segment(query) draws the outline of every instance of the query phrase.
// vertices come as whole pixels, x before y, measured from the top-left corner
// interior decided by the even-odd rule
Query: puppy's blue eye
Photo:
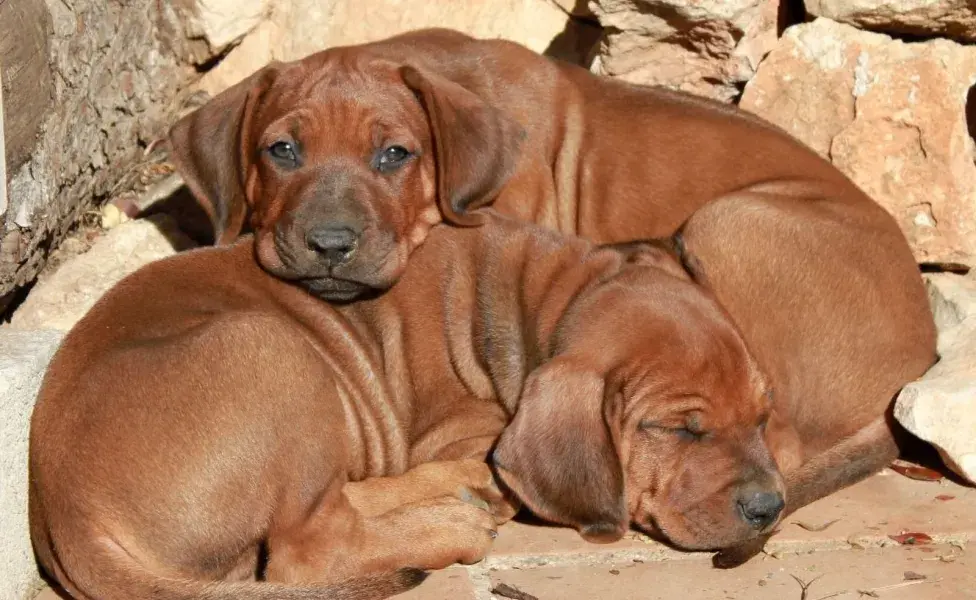
[[[290,166],[298,166],[298,157],[296,148],[293,143],[285,141],[277,141],[269,146],[267,150],[269,155],[277,162]]]
[[[390,172],[400,167],[412,156],[411,152],[402,146],[394,145],[381,150],[374,160],[374,167],[381,172],[386,173]]]

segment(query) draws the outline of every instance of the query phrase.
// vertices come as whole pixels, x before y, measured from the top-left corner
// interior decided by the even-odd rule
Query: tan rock
[[[964,41],[976,41],[976,12],[972,0],[806,0],[805,6],[808,13],[855,25],[870,30],[906,34],[948,37]]]
[[[589,0],[551,0],[570,15],[582,18],[591,19],[595,18],[595,15],[589,5]]]
[[[4,556],[0,564],[0,598],[7,600],[28,600],[43,584],[35,560],[29,533],[28,498],[29,491],[28,448],[30,420],[37,394],[49,362],[60,343],[63,333],[56,331],[14,331],[0,326],[0,406],[4,412],[0,422],[0,533],[0,555]]]
[[[271,59],[294,60],[325,48],[374,41],[413,29],[438,26],[456,29],[478,37],[507,39],[521,43],[538,52],[545,52],[556,38],[573,29],[572,21],[567,13],[549,0],[403,0],[385,5],[382,1],[354,0],[297,0],[292,2],[276,3],[269,20],[261,25],[201,80],[200,87],[211,94],[221,91],[251,73]]]
[[[973,264],[976,257],[976,167],[974,163],[974,145],[966,122],[966,96],[976,77],[976,49],[944,40],[909,44],[825,19],[819,20],[790,28],[759,68],[755,78],[746,86],[740,105],[789,131],[836,165],[896,217],[920,262]]]
[[[605,32],[598,56],[592,68],[595,72],[642,84],[660,85],[726,101],[738,96],[741,86],[752,77],[761,59],[776,43],[778,0],[594,0],[591,5]]]
[[[274,22],[266,21],[260,24],[248,35],[212,69],[201,78],[196,87],[212,96],[242,80],[264,65],[275,59],[275,54],[272,50],[276,41],[282,34],[278,26]]]
[[[927,284],[935,318],[939,330],[938,349],[940,360],[921,379],[906,386],[896,399],[894,416],[907,429],[918,437],[931,443],[937,448],[948,466],[976,485],[976,275],[935,274],[927,276]]]
[[[189,39],[203,39],[209,48],[209,54],[194,57],[199,63],[219,53],[241,38],[265,19],[270,10],[270,0],[177,0],[173,5],[175,12],[182,22],[184,33]]]

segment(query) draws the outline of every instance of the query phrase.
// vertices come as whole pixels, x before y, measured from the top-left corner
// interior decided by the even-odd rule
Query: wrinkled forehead
[[[627,360],[622,372],[630,389],[627,395],[636,400],[644,398],[687,404],[699,404],[703,409],[719,412],[732,420],[750,417],[769,408],[765,395],[768,389],[767,379],[736,328],[727,319],[719,318],[709,311],[692,311],[682,314],[657,314],[655,319],[641,319],[635,313],[628,321],[629,325],[618,330],[617,340],[628,340]]]
[[[413,126],[422,113],[419,101],[401,79],[397,64],[360,52],[348,52],[338,49],[284,65],[262,100],[258,116],[265,127],[276,123],[286,128],[329,130],[356,136],[356,130],[368,131]]]
[[[763,379],[757,376],[754,364],[740,363],[730,370],[718,364],[706,362],[673,364],[662,369],[662,363],[655,361],[655,365],[637,364],[622,384],[628,391],[624,395],[627,414],[636,414],[642,418],[673,418],[683,415],[694,418],[707,429],[720,429],[742,425],[755,425],[761,416],[767,414],[771,404]]]
[[[710,326],[708,322],[668,320],[650,326],[635,319],[627,330],[620,332],[620,337],[629,340],[627,371],[650,392],[696,395],[709,395],[723,388],[763,388],[764,380],[756,363],[733,330]]]

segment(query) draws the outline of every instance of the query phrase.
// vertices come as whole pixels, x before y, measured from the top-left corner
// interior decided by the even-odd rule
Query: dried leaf
[[[949,501],[955,499],[955,496],[947,494],[942,494],[935,496],[935,499],[944,502]]]
[[[501,583],[492,588],[491,593],[506,598],[513,600],[540,600],[535,596],[524,592],[513,586],[503,583]]]
[[[910,581],[923,580],[927,579],[927,576],[913,571],[904,571],[904,578],[906,581]]]
[[[808,531],[815,532],[820,532],[825,530],[842,519],[837,518],[819,525],[816,525],[805,522],[799,521],[794,521],[793,523],[798,526]]]
[[[888,535],[889,538],[902,545],[923,545],[932,543],[932,539],[928,534],[917,532],[907,532],[897,535]]]
[[[880,598],[880,594],[872,590],[857,590],[858,594],[859,594],[863,597]]]
[[[620,573],[621,572],[617,569],[611,569],[609,572],[610,574],[615,575],[619,575]]]
[[[914,480],[927,481],[942,481],[943,475],[935,470],[910,463],[901,460],[897,460],[889,465],[891,469],[902,475]]]
[[[858,533],[855,533],[848,537],[846,541],[850,544],[852,548],[859,550],[863,550],[870,546],[871,544],[870,540],[863,535]]]

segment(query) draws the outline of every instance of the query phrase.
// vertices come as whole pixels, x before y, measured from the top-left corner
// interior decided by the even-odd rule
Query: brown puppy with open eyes
[[[403,567],[435,568],[479,560],[490,547],[493,516],[452,496],[477,493],[492,503],[500,520],[510,517],[484,460],[492,448],[503,477],[542,516],[575,527],[590,540],[615,539],[634,521],[690,548],[714,548],[749,540],[771,528],[782,507],[783,482],[761,434],[770,412],[767,382],[737,329],[714,299],[689,279],[674,257],[655,245],[598,248],[587,242],[484,214],[488,224],[478,228],[436,227],[414,257],[401,282],[376,299],[332,307],[262,270],[253,259],[255,239],[245,239],[229,247],[192,251],[150,265],[115,286],[70,332],[51,364],[33,414],[30,436],[30,516],[32,537],[41,566],[76,598],[85,600],[315,598],[381,598],[420,581]],[[566,470],[539,468],[540,463],[577,466]]]
[[[173,161],[213,222],[217,243],[232,242],[247,224],[256,232],[256,257],[265,269],[283,279],[292,280],[328,301],[346,301],[388,288],[403,273],[409,253],[422,242],[429,228],[442,219],[438,204],[462,223],[466,211],[491,202],[514,169],[523,132],[519,125],[463,88],[420,73],[401,62],[367,52],[337,50],[290,63],[274,63],[226,91],[173,126],[170,136]],[[416,96],[429,84],[427,77],[434,78],[445,92],[422,106]]]
[[[684,224],[685,262],[728,308],[769,377],[775,404],[765,437],[788,481],[787,508],[789,512],[880,470],[898,454],[897,426],[889,417],[892,398],[902,386],[922,375],[935,361],[935,329],[915,260],[894,219],[829,163],[779,129],[737,108],[686,95],[599,78],[575,66],[548,60],[515,43],[477,39],[448,30],[424,30],[370,44],[326,50],[294,66],[271,66],[188,118],[174,130],[174,152],[183,172],[229,238],[250,207],[259,237],[280,240],[276,246],[266,242],[258,256],[273,271],[293,279],[330,270],[344,280],[334,261],[290,230],[307,226],[301,207],[280,211],[287,201],[334,208],[336,200],[375,199],[374,189],[401,190],[383,199],[435,220],[441,215],[418,208],[438,205],[445,220],[466,225],[477,221],[477,207],[493,199],[497,211],[603,243],[671,236]],[[266,155],[275,136],[258,143],[262,125],[300,113],[315,114],[315,127],[303,126],[290,139],[312,150],[290,170],[273,171]],[[386,139],[368,132],[392,110],[420,144],[404,146],[413,157],[392,175],[369,169]],[[575,464],[536,460],[509,474],[539,487],[522,486],[527,504],[540,507],[566,490],[544,486]],[[309,193],[322,186],[304,185],[340,163],[339,192]],[[401,251],[368,255],[401,258],[427,228],[400,225],[392,239],[412,240]],[[201,175],[225,170],[237,176],[227,186],[205,189]],[[721,564],[737,564],[758,550],[757,542],[724,555]],[[332,277],[316,288],[343,287],[353,292],[390,277],[339,284]],[[544,419],[533,424],[539,437],[561,424]],[[709,470],[707,463],[693,462],[688,472]],[[434,182],[397,188],[402,181]],[[281,261],[301,267],[281,270]]]

